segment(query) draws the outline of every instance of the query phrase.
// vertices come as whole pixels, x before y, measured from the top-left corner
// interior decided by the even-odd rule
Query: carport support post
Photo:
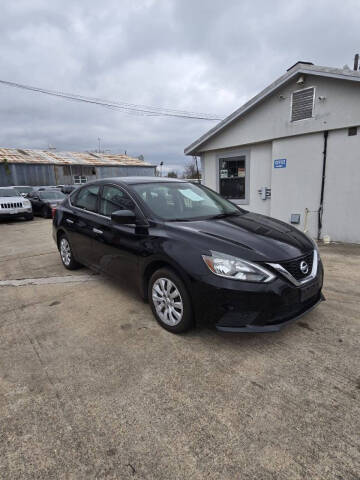
[[[318,212],[318,231],[317,240],[320,240],[322,227],[323,208],[324,192],[325,183],[326,171],[327,149],[327,144],[329,131],[324,131],[324,139],[323,160],[322,176],[321,187],[320,204]]]

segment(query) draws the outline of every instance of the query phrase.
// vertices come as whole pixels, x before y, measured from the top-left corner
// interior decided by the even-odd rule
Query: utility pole
[[[101,145],[101,139],[102,138],[98,137],[98,153],[102,152],[101,151],[100,149]]]

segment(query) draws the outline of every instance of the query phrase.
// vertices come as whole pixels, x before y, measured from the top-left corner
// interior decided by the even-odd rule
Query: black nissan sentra
[[[316,244],[299,230],[283,222],[241,209],[206,187],[183,180],[151,177],[126,177],[98,180],[87,184],[73,192],[57,209],[53,222],[53,234],[65,268],[72,269],[84,265],[136,284],[142,295],[150,304],[154,315],[162,327],[174,333],[185,332],[197,322],[213,323],[218,330],[233,332],[260,332],[275,331],[310,311],[322,301],[323,268]]]

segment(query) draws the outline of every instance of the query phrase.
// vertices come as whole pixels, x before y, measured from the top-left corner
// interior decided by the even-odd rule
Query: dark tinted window
[[[62,199],[66,198],[64,194],[58,191],[43,191],[38,195],[43,199]]]
[[[97,199],[99,191],[99,186],[95,185],[89,185],[89,186],[81,188],[77,194],[75,200],[72,202],[74,206],[90,211],[95,212],[97,211]]]
[[[130,197],[126,193],[120,189],[116,187],[110,186],[104,186],[100,198],[100,204],[99,213],[106,216],[111,216],[112,212],[119,210],[134,210],[134,204]]]

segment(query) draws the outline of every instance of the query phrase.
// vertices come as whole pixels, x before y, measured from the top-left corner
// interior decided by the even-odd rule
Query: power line
[[[0,80],[0,84],[6,86],[25,90],[65,99],[72,101],[87,103],[98,105],[115,110],[119,110],[125,113],[129,114],[145,116],[161,116],[214,121],[218,121],[222,119],[212,114],[202,113],[198,113],[184,110],[180,110],[162,107],[157,107],[113,101],[92,97],[41,88],[3,80]]]

